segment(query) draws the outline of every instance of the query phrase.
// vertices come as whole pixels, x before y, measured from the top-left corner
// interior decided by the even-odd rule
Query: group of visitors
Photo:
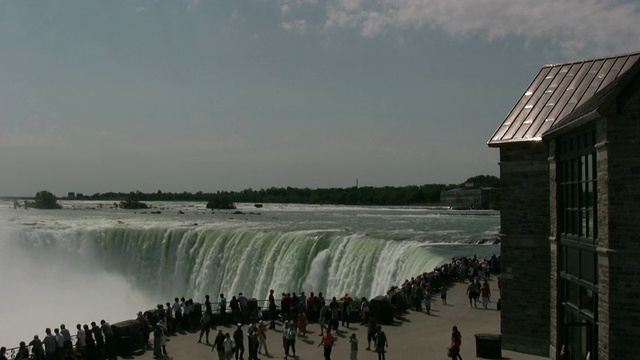
[[[92,321],[90,326],[86,324],[76,324],[75,344],[73,344],[74,338],[65,324],[61,324],[59,328],[54,328],[53,332],[50,327],[45,329],[45,335],[41,340],[37,333],[29,343],[21,341],[13,356],[14,360],[24,360],[28,359],[37,360],[58,360],[75,359],[98,360],[111,359],[115,354],[115,340],[113,331],[110,324],[104,320],[101,320],[99,325]],[[7,349],[3,346],[0,350],[0,360],[7,360],[6,354]]]
[[[332,349],[337,339],[339,325],[350,329],[352,319],[359,318],[360,324],[367,326],[367,350],[378,352],[378,359],[384,359],[388,340],[370,309],[370,301],[363,297],[356,301],[348,294],[327,301],[322,293],[281,293],[279,313],[274,291],[270,289],[266,306],[270,317],[263,316],[262,310],[255,299],[249,299],[242,293],[232,296],[228,303],[224,294],[219,295],[217,306],[218,313],[215,318],[222,323],[233,321],[237,325],[232,335],[218,330],[215,339],[210,343],[209,334],[214,325],[214,305],[207,294],[203,303],[196,303],[191,299],[175,297],[173,302],[158,305],[156,310],[138,313],[137,320],[140,324],[144,344],[153,347],[154,357],[159,358],[167,355],[166,337],[179,332],[192,330],[199,325],[198,344],[204,340],[218,355],[219,359],[244,358],[244,353],[247,349],[249,360],[257,359],[259,353],[269,354],[266,341],[267,331],[275,329],[277,320],[282,323],[282,341],[285,358],[296,355],[296,338],[308,336],[308,323],[319,323],[321,340],[317,347],[324,347],[324,359],[330,359]],[[487,279],[499,270],[499,257],[480,260],[475,257],[452,259],[451,263],[437,267],[431,272],[421,274],[388,291],[387,298],[397,315],[409,307],[430,313],[433,294],[440,292],[442,303],[446,305],[447,285],[452,282],[471,280],[466,292],[470,307],[476,306],[481,297],[483,308],[487,309],[491,294]],[[62,359],[102,360],[115,356],[116,345],[111,325],[102,319],[100,327],[94,322],[89,325],[78,325],[73,346],[71,333],[63,324],[58,328],[45,330],[45,336],[41,341],[37,334],[30,343],[21,342],[19,348],[13,351],[13,359],[57,360]],[[461,334],[454,325],[449,352],[451,358],[460,359]],[[349,336],[350,359],[357,359],[358,341],[355,333]],[[6,350],[4,346],[0,351],[0,360],[6,360]],[[248,324],[246,335],[246,350],[243,324]]]

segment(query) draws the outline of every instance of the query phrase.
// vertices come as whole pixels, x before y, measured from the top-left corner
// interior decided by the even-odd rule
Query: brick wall
[[[640,229],[638,225],[640,218],[640,94],[637,90],[625,104],[620,115],[610,116],[604,124],[599,125],[600,130],[606,131],[606,141],[598,153],[598,180],[599,184],[598,203],[600,260],[599,305],[599,359],[626,359],[637,358],[640,351],[640,325],[640,311],[637,303],[640,298]]]
[[[550,255],[549,236],[549,179],[548,154],[546,147],[541,141],[515,144],[507,144],[500,147],[501,202],[501,265],[502,275],[501,298],[502,304],[501,327],[503,348],[516,351],[547,356],[549,352],[550,326],[550,272],[549,259]]]

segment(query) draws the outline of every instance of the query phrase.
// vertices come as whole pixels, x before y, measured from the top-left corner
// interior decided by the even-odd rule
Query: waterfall
[[[58,230],[49,232],[45,229],[21,232],[19,244],[28,256],[43,258],[55,254],[56,259],[63,259],[76,268],[97,268],[124,277],[135,288],[140,289],[151,296],[167,301],[176,296],[202,300],[207,293],[216,297],[219,293],[234,294],[241,292],[251,297],[265,298],[270,288],[278,292],[322,292],[327,296],[338,296],[344,293],[360,296],[370,297],[386,293],[389,287],[445,262],[444,258],[431,254],[428,245],[419,242],[382,240],[358,234],[347,235],[317,234],[302,231],[296,232],[263,231],[248,229],[217,229],[183,226],[165,227],[157,226],[151,227],[112,227],[96,229]]]

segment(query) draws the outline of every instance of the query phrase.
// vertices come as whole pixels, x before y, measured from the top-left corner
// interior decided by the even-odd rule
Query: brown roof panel
[[[629,54],[598,59],[543,66],[527,89],[488,142],[488,146],[496,146],[503,143],[518,142],[540,140],[543,134],[559,121],[573,112],[575,108],[587,102],[596,94],[628,70],[640,59],[640,53]]]

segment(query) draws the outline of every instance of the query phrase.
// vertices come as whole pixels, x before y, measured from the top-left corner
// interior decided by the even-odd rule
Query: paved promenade
[[[500,311],[496,311],[496,303],[491,301],[489,310],[483,310],[480,303],[478,308],[470,308],[465,294],[467,284],[457,284],[448,291],[448,305],[443,305],[438,293],[433,302],[431,315],[410,311],[401,322],[391,326],[382,326],[389,340],[389,346],[386,359],[449,359],[446,355],[446,350],[450,343],[452,325],[456,325],[462,334],[461,356],[464,360],[477,359],[474,334],[481,333],[500,334]],[[211,351],[211,347],[197,342],[198,336],[196,332],[179,334],[168,338],[167,347],[169,354],[165,359],[183,360],[200,359],[217,359],[217,353]],[[377,353],[366,350],[366,327],[358,324],[352,324],[349,329],[341,327],[338,336],[338,340],[333,350],[332,360],[349,359],[349,335],[355,332],[359,341],[358,360],[377,360]],[[320,340],[319,324],[311,324],[308,328],[311,333],[306,337],[298,337],[296,344],[298,359],[323,359],[323,348],[316,348]],[[285,356],[282,344],[281,324],[278,324],[277,330],[270,330],[267,335],[268,348],[271,356],[259,355],[259,359],[281,359]],[[526,360],[539,360],[545,358],[502,350],[503,359]],[[222,327],[211,330],[210,339],[212,344],[218,329],[232,334],[236,327]],[[500,297],[496,283],[491,281],[492,299],[496,300]],[[153,359],[153,351],[147,351],[142,355],[131,358],[142,360]],[[246,326],[244,326],[245,335],[246,339]]]

